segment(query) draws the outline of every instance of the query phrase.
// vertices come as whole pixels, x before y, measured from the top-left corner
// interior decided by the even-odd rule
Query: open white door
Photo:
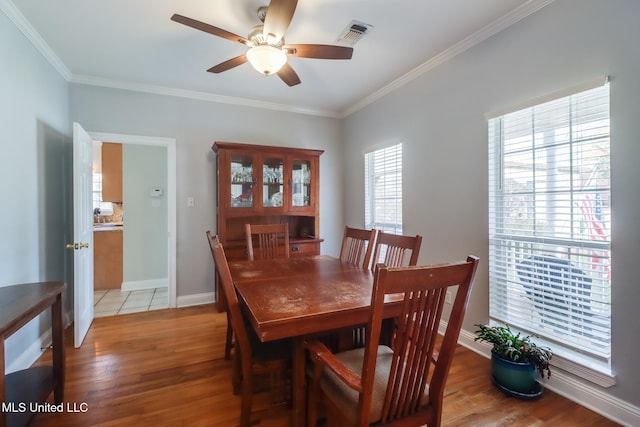
[[[93,295],[93,276],[94,272],[93,257],[93,214],[92,191],[92,137],[77,123],[73,123],[73,173],[74,227],[74,242],[66,246],[74,251],[74,344],[76,348],[80,346],[94,318]]]

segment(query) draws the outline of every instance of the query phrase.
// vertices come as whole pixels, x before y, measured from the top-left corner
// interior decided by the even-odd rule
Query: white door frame
[[[172,138],[144,136],[121,134],[96,132],[88,132],[94,140],[105,142],[154,146],[162,146],[167,148],[167,196],[168,218],[168,283],[169,308],[175,308],[177,304],[176,272],[177,242],[176,234],[177,226],[177,178],[176,139]]]

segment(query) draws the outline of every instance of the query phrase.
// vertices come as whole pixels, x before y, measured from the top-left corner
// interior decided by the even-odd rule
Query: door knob
[[[66,249],[70,249],[79,250],[83,248],[88,248],[90,244],[86,243],[69,243],[67,244],[66,245]]]

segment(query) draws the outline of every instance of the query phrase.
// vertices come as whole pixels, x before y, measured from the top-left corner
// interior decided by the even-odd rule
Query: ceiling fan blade
[[[244,37],[235,34],[203,22],[190,18],[178,14],[174,14],[171,18],[171,20],[188,26],[201,31],[233,41],[239,42],[246,45],[249,44],[249,40]]]
[[[353,48],[333,45],[303,44],[294,44],[292,45],[287,45],[283,46],[283,50],[289,55],[308,58],[329,59],[352,59]]]
[[[271,43],[277,43],[283,36],[289,26],[294,14],[297,4],[297,0],[271,0],[264,21],[263,33],[266,39]]]
[[[207,70],[209,72],[216,73],[220,73],[228,70],[243,64],[248,61],[245,54],[238,56],[223,62],[214,66]]]
[[[285,63],[282,67],[276,74],[289,86],[294,86],[301,83],[301,82],[297,74],[289,64]]]

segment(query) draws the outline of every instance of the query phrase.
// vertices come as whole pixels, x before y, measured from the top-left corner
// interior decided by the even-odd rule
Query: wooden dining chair
[[[225,351],[224,356],[225,360],[231,360],[231,350],[233,347],[233,332],[226,300],[222,287],[217,287],[221,291],[221,295],[218,295],[218,302],[219,308],[223,307],[227,317],[227,328],[225,342]],[[207,229],[206,234],[212,256],[213,258],[213,243],[214,237],[212,233]],[[214,261],[214,267],[215,265],[215,259]],[[217,270],[215,275],[217,276]]]
[[[405,265],[412,266],[417,264],[419,254],[422,240],[422,236],[418,235],[414,236],[408,236],[392,234],[379,231],[376,240],[374,252],[371,265],[372,270],[375,270],[377,264],[381,263],[388,267],[397,267]],[[407,251],[410,251],[410,256],[407,265],[406,260]]]
[[[260,259],[289,258],[290,253],[289,248],[289,235],[288,224],[284,223],[280,224],[268,224],[264,225],[252,224],[246,224],[246,237],[248,260]],[[257,250],[254,249],[254,239],[257,244]]]
[[[344,262],[355,265],[360,265],[365,269],[370,267],[371,259],[378,231],[375,229],[369,230],[361,229],[345,226],[340,254],[339,258]],[[323,337],[323,342],[334,350],[343,350],[356,347],[360,347],[364,345],[365,331],[364,325],[340,329]]]
[[[361,229],[345,226],[340,254],[339,258],[344,262],[356,265],[361,265],[365,268],[369,268],[369,267],[377,233],[376,229],[369,230]]]
[[[235,344],[233,378],[234,393],[240,392],[242,396],[240,427],[248,427],[251,423],[254,380],[258,374],[269,374],[272,392],[280,388],[284,397],[274,402],[280,406],[286,404],[291,392],[287,392],[286,380],[291,364],[292,347],[290,340],[280,340],[268,342],[261,342],[244,319],[233,283],[223,247],[216,235],[212,239],[212,251],[221,286],[224,291],[227,301],[227,308],[235,337]]]
[[[312,364],[308,400],[308,426],[316,426],[317,404],[322,402],[329,426],[362,426],[382,424],[386,426],[426,425],[430,427],[440,427],[444,389],[459,335],[478,263],[477,257],[469,256],[465,262],[434,266],[421,266],[389,268],[381,265],[375,275],[366,347],[334,354],[319,340],[308,340],[306,347]],[[397,320],[398,327],[393,337],[391,346],[380,345],[379,340],[384,312],[385,297],[390,294],[404,294],[401,313]],[[458,286],[443,338],[437,341],[438,328],[448,289]]]
[[[376,238],[370,266],[374,273],[378,264],[381,263],[388,267],[415,266],[417,263],[422,241],[422,236],[418,235],[414,236],[399,235],[378,231]],[[340,331],[336,336],[338,341],[332,344],[332,348],[345,349],[362,347],[365,345],[367,336],[366,325],[359,325],[348,329]],[[388,343],[395,327],[393,319],[386,319],[383,326],[383,342]],[[410,255],[407,263],[406,257],[409,252]]]

